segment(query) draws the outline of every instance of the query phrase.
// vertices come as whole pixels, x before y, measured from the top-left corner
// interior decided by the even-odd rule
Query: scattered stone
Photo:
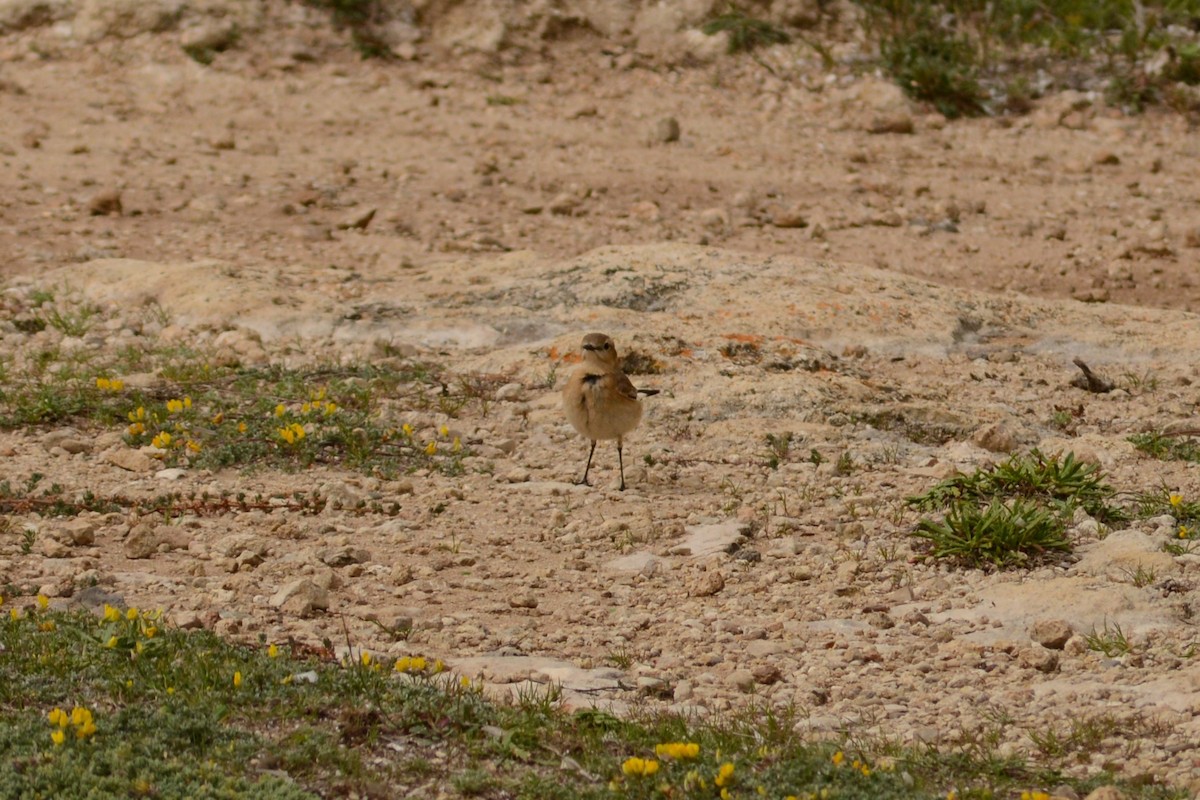
[[[1057,670],[1059,665],[1059,655],[1055,652],[1036,644],[1021,650],[1019,659],[1021,664],[1041,672],[1049,673]]]
[[[715,207],[706,209],[700,212],[699,219],[702,226],[707,229],[717,231],[725,229],[729,224],[729,218],[727,213],[724,209]]]
[[[509,597],[508,602],[510,607],[519,608],[535,609],[538,605],[538,599],[531,593],[517,593]]]
[[[361,230],[365,230],[377,213],[377,209],[373,207],[357,211],[350,214],[337,223],[337,228],[341,230],[357,229]]]
[[[1126,800],[1126,796],[1121,790],[1114,786],[1109,785],[1097,788],[1087,795],[1084,800]]]
[[[1038,619],[1030,626],[1029,633],[1031,639],[1043,647],[1052,650],[1062,650],[1074,632],[1071,627],[1066,621],[1059,619]]]
[[[182,610],[173,614],[172,621],[177,628],[184,630],[189,630],[200,629],[204,627],[204,622],[199,612],[192,610]]]
[[[718,570],[708,570],[695,575],[688,579],[685,586],[688,597],[707,597],[719,593],[725,586],[724,575]]]
[[[228,18],[206,19],[199,21],[183,31],[180,38],[180,43],[183,49],[198,59],[211,58],[211,54],[227,50],[236,43],[238,36],[238,28],[235,20]]]
[[[187,474],[187,470],[182,468],[168,468],[160,470],[155,473],[155,478],[159,480],[172,481],[180,480]]]
[[[690,556],[694,559],[700,559],[711,555],[729,553],[736,549],[745,537],[746,523],[738,520],[731,520],[725,522],[705,525],[687,526],[684,531],[687,535],[684,541],[670,548],[670,553],[674,555]]]
[[[746,693],[752,691],[755,685],[756,681],[754,674],[750,670],[744,669],[737,669],[730,673],[729,678],[729,682],[741,692]]]
[[[157,553],[160,540],[153,525],[146,523],[141,523],[132,527],[126,537],[123,546],[125,556],[130,559],[147,559]]]
[[[656,122],[653,133],[653,141],[657,143],[671,143],[676,142],[680,139],[681,133],[680,123],[673,117],[666,117]]]
[[[547,210],[552,214],[562,216],[569,216],[574,215],[581,203],[580,198],[573,194],[565,192],[557,195],[546,205]]]
[[[93,216],[121,215],[123,212],[121,191],[117,189],[102,190],[91,197],[87,205],[89,214]]]
[[[913,134],[915,130],[915,125],[911,116],[907,112],[893,115],[873,117],[867,128],[867,132],[871,134]]]
[[[791,229],[805,228],[809,224],[805,216],[805,210],[798,204],[777,212],[772,217],[772,223],[776,228]]]
[[[641,221],[649,223],[655,223],[662,220],[662,215],[661,210],[658,204],[652,201],[639,201],[630,206],[629,212],[632,217]]]
[[[754,667],[751,671],[754,682],[761,685],[771,685],[776,683],[782,679],[782,674],[780,668],[773,664],[762,664]]]
[[[153,471],[160,466],[160,462],[139,451],[124,447],[118,447],[104,453],[104,460],[120,468],[131,472],[146,473]]]
[[[77,546],[88,546],[94,544],[96,531],[99,523],[91,519],[74,518],[66,521],[59,525],[47,528],[44,532],[47,536],[68,545]]]
[[[349,545],[331,548],[319,552],[317,556],[320,561],[331,567],[343,567],[348,565],[365,563],[370,560],[370,555],[367,550]]]
[[[282,587],[270,600],[270,605],[288,614],[303,617],[313,616],[317,612],[329,609],[329,594],[327,590],[306,579],[298,579]]]
[[[1007,422],[1001,421],[987,424],[976,430],[972,437],[972,443],[981,448],[992,452],[1005,453],[1011,453],[1019,447],[1019,443],[1011,426]]]

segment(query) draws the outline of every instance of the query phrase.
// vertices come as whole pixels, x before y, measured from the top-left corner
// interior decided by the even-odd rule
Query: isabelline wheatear
[[[640,422],[643,408],[639,395],[655,395],[659,390],[637,389],[618,366],[618,354],[611,338],[602,333],[591,333],[584,337],[582,343],[583,364],[572,374],[563,391],[564,410],[571,425],[592,443],[581,484],[588,485],[588,474],[598,440],[616,439],[621,479],[620,490],[626,489],[623,471],[623,437],[635,429]]]

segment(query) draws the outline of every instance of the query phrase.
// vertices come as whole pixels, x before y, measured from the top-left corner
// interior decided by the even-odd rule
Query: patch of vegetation
[[[788,431],[780,434],[766,434],[764,438],[767,449],[767,465],[773,470],[777,469],[780,465],[788,460],[794,436],[793,432]]]
[[[1200,462],[1200,443],[1189,436],[1172,436],[1157,432],[1146,432],[1129,436],[1127,440],[1133,444],[1139,450],[1155,458],[1162,460],[1179,460],[1193,462]]]
[[[1036,505],[1051,508],[1058,516],[1069,519],[1076,508],[1081,508],[1100,522],[1115,522],[1128,518],[1125,511],[1109,502],[1117,491],[1104,481],[1098,466],[1081,462],[1071,453],[1061,456],[1046,456],[1036,449],[1027,455],[1015,456],[991,468],[980,469],[969,475],[959,474],[940,482],[924,494],[908,498],[909,505],[923,511],[934,511],[960,501],[987,503],[1012,498],[1028,500]]]
[[[884,66],[905,92],[915,99],[929,102],[947,118],[983,114],[985,95],[979,83],[975,49],[969,39],[918,19],[916,28],[892,35],[882,43],[882,57]]]
[[[767,21],[749,16],[739,7],[731,4],[725,11],[704,24],[701,29],[704,34],[711,36],[723,32],[728,33],[728,42],[727,49],[729,53],[750,52],[760,47],[788,43],[792,40],[785,31]]]
[[[1098,467],[1080,462],[1072,455],[1048,457],[1035,450],[1026,456],[1015,456],[998,465],[943,480],[924,494],[908,498],[908,504],[923,511],[944,511],[941,520],[923,519],[912,534],[929,541],[933,558],[946,558],[968,566],[1002,568],[1026,565],[1050,554],[1070,552],[1072,546],[1064,531],[1078,508],[1100,521],[1113,522],[1127,518],[1126,511],[1109,503],[1116,491],[1103,481]]]
[[[1084,637],[1089,649],[1100,652],[1110,658],[1127,654],[1132,652],[1132,646],[1119,624],[1114,622],[1111,626],[1106,620],[1102,631],[1093,630]]]
[[[1200,78],[1200,49],[1191,36],[1193,22],[1200,14],[1200,0],[944,0],[935,4],[916,0],[855,0],[864,12],[866,36],[878,44],[882,63],[899,85],[914,98],[929,102],[947,116],[1028,110],[1030,78],[1061,75],[1064,87],[1075,88],[1081,70],[1106,78],[1108,99],[1135,112],[1162,99],[1172,84],[1194,85]],[[1151,62],[1165,57],[1165,66],[1151,67]]]
[[[1065,533],[1065,523],[1060,516],[1042,506],[1022,500],[1015,500],[1007,503],[997,500],[983,507],[974,501],[958,501],[951,505],[941,521],[925,519],[918,523],[914,536],[929,540],[934,558],[952,560],[970,567],[989,567],[1002,568],[1027,565],[1048,553],[1071,551],[1071,544]]]
[[[511,705],[489,703],[476,684],[414,654],[385,662],[365,651],[337,662],[327,650],[261,642],[257,648],[229,643],[208,632],[172,630],[154,613],[105,607],[103,615],[50,611],[45,597],[18,609],[9,599],[0,623],[0,796],[51,796],[67,800],[139,797],[248,797],[286,800],[335,796],[429,796],[450,787],[463,796],[520,797],[530,800],[751,797],[833,797],[870,800],[1005,796],[1066,784],[1082,796],[1108,776],[1072,781],[1052,759],[1036,767],[1013,755],[999,755],[997,738],[980,735],[941,750],[931,747],[907,748],[891,743],[809,741],[797,732],[794,714],[762,707],[713,722],[695,723],[669,715],[624,721],[597,709],[565,713],[555,691],[528,692]],[[1132,800],[1184,797],[1145,783],[1123,787]]]

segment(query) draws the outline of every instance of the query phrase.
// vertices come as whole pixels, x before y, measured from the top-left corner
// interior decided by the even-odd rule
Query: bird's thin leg
[[[619,489],[623,492],[626,488],[623,472],[623,445],[622,440],[618,437],[617,446],[620,471],[620,485]]]
[[[588,475],[597,442],[593,439],[591,446],[584,473],[582,478],[579,482],[580,484],[589,486],[591,485],[588,481]]]

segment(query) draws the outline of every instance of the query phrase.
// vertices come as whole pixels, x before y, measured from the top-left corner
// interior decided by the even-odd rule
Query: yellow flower
[[[437,446],[436,441],[431,440],[425,447],[425,453],[431,456],[435,454],[437,450]]]
[[[440,436],[446,437],[449,435],[450,431],[447,425],[443,424],[439,429]]]
[[[92,721],[92,716],[90,711],[83,707],[75,706],[71,713],[71,722],[75,727],[80,727]]]
[[[295,441],[295,435],[290,426],[287,428],[278,429],[278,434],[282,440],[288,444],[293,444]]]
[[[52,731],[50,735],[53,743],[56,746],[61,746],[65,740],[65,733],[61,728],[56,730]]]
[[[61,728],[65,728],[69,722],[69,717],[61,708],[55,707],[47,715],[49,721],[52,725],[56,725]]]
[[[21,617],[20,611],[15,607],[10,609],[10,618],[14,621],[19,620]]]
[[[727,762],[721,765],[714,779],[715,786],[724,787],[732,783],[735,767],[733,763]]]
[[[459,678],[459,684],[461,688],[469,688],[471,684],[471,681],[469,677],[464,675]]]
[[[720,796],[721,800],[731,800],[731,795],[729,791],[728,787],[721,788]]]
[[[45,621],[40,623],[39,624],[39,630],[46,632],[54,631],[57,627],[53,621]]]
[[[446,667],[444,663],[441,659],[436,659],[432,667],[432,672],[435,674],[439,674],[445,671]]]
[[[145,420],[146,416],[144,407],[140,406],[135,409],[136,410],[130,412],[127,416],[130,422],[139,422]]]
[[[659,763],[652,759],[645,759],[637,757],[630,757],[622,765],[622,772],[628,776],[641,776],[648,777],[653,775],[659,770]]]
[[[160,449],[166,449],[171,446],[172,438],[171,434],[165,431],[160,431],[152,440],[151,445]]]
[[[119,620],[121,615],[118,609],[106,603],[104,606],[104,615],[103,617],[105,621],[112,622]]]
[[[312,405],[308,402],[304,402],[301,407],[301,413],[305,415],[309,414],[312,410]]]
[[[403,673],[409,671],[411,664],[411,659],[406,656],[397,659],[394,665],[394,671]]]
[[[36,598],[36,601],[40,609],[44,610],[48,608],[49,604],[49,598],[43,594],[39,593]]]
[[[361,664],[365,667],[369,667],[372,661],[370,653],[366,651],[362,651],[360,658]]]
[[[834,753],[831,760],[835,766],[839,766],[845,761],[845,754],[840,750]]]
[[[325,407],[324,412],[327,416],[334,414],[338,410],[338,406],[333,402],[331,401],[326,403]]]
[[[279,653],[277,646],[274,644],[269,645],[267,652],[268,656],[273,659],[278,657]]]
[[[284,404],[280,403],[274,408],[274,413],[276,417],[283,417],[286,413],[286,408]]]
[[[167,687],[167,691],[166,689],[168,695],[172,695],[176,692],[174,687]]]
[[[454,437],[452,444],[452,452],[456,453],[461,451],[462,445],[459,437]]]
[[[238,433],[245,433],[247,430],[247,426],[245,422],[239,422],[237,427]]]
[[[1048,793],[1040,791],[1023,791],[1021,794],[1021,800],[1049,800],[1050,796]]]
[[[405,436],[411,437],[413,433],[413,429],[411,425],[407,423],[402,425],[401,429]]]
[[[93,735],[97,730],[89,714],[86,722],[76,728],[76,738],[83,739]]]
[[[129,435],[135,437],[145,433],[145,424],[138,422],[130,425],[127,430]]]
[[[139,614],[138,610],[134,607],[130,607],[125,613],[126,619],[132,621],[137,619]]]
[[[115,647],[118,642],[118,637],[114,635],[109,638],[105,644],[105,647],[110,649]]]
[[[697,757],[701,747],[696,743],[673,742],[675,743],[665,743],[656,745],[655,750],[656,755],[662,758],[681,759],[689,759]]]
[[[157,632],[157,628],[151,625],[145,628],[144,633],[147,638],[154,638]]]
[[[184,407],[182,400],[176,399],[171,399],[167,401],[166,406],[168,413],[172,414],[181,412]]]
[[[1177,509],[1181,506],[1183,502],[1183,497],[1179,494],[1173,493],[1169,495],[1169,502],[1172,507]]]
[[[122,380],[118,379],[112,379],[101,377],[96,377],[96,387],[102,391],[119,392],[124,388],[124,384]]]
[[[235,688],[239,688],[242,684],[242,676],[240,671],[235,671],[233,678],[233,684]]]
[[[213,424],[218,425],[222,424],[224,420],[224,416],[223,412],[219,412],[213,416],[211,420]]]
[[[1178,533],[1178,538],[1185,539],[1189,538],[1190,534],[1189,529],[1185,526],[1180,526]]]
[[[185,448],[191,452],[199,452],[202,448],[200,443],[190,439],[185,442]]]

